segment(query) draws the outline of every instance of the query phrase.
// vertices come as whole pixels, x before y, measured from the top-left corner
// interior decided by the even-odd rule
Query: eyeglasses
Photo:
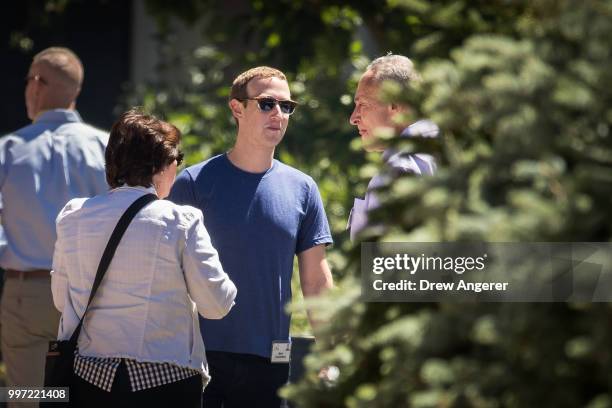
[[[290,100],[278,100],[272,97],[260,97],[258,98],[247,98],[241,99],[241,101],[248,100],[253,100],[257,101],[257,106],[261,111],[266,113],[271,111],[275,108],[277,104],[279,105],[282,113],[290,115],[294,113],[295,109],[298,104],[297,102]]]
[[[32,80],[41,82],[42,84],[47,85],[48,83],[44,78],[39,75],[28,75],[25,77],[25,81],[26,85]]]
[[[184,153],[180,151],[179,151],[175,159],[177,163],[177,166],[180,166],[182,164],[184,157]]]

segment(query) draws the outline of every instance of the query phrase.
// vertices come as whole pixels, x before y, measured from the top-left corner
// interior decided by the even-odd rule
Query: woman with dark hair
[[[226,315],[234,303],[236,288],[224,271],[204,225],[202,211],[188,206],[179,206],[161,199],[151,202],[136,214],[124,234],[88,310],[79,335],[74,367],[75,383],[70,389],[70,400],[74,406],[161,406],[200,407],[202,391],[209,379],[203,342],[199,331],[198,312],[208,319],[220,319]],[[55,306],[62,314],[58,337],[62,341],[71,337],[85,311],[102,254],[114,228],[123,213],[136,200],[151,192],[164,199],[168,194],[183,156],[178,149],[181,133],[175,126],[134,109],[123,114],[112,127],[106,152],[106,177],[111,189],[105,194],[86,199],[72,199],[59,214],[52,275],[52,289]]]

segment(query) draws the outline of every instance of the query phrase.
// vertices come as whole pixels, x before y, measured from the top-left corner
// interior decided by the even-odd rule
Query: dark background
[[[11,8],[0,13],[0,64],[3,74],[3,79],[0,83],[0,93],[4,102],[0,106],[0,134],[3,135],[29,124],[25,107],[24,92],[24,82],[33,56],[38,52],[50,46],[64,46],[73,50],[82,60],[85,70],[83,89],[77,101],[77,108],[84,120],[97,127],[108,129],[114,120],[113,109],[122,93],[122,87],[129,79],[131,2],[71,2],[70,6],[62,13],[45,12],[44,3],[36,1],[12,3]],[[18,47],[13,46],[15,37],[10,34],[16,31],[26,31],[35,45],[28,51],[23,51]]]

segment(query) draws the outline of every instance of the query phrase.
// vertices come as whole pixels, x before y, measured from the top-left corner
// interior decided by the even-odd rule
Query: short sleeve
[[[310,179],[306,211],[298,232],[298,237],[296,245],[296,255],[315,246],[323,244],[328,245],[333,244],[329,225],[318,188],[315,182]]]

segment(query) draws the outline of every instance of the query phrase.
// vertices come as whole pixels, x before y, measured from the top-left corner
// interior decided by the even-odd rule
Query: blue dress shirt
[[[78,197],[89,197],[108,191],[105,175],[104,151],[108,140],[108,134],[84,123],[77,111],[57,109],[43,112],[35,122],[0,139],[0,189],[2,206],[1,213],[3,232],[0,242],[5,241],[0,253],[0,266],[5,269],[23,270],[51,269],[54,244],[56,239],[55,220],[60,211],[70,199]]]

